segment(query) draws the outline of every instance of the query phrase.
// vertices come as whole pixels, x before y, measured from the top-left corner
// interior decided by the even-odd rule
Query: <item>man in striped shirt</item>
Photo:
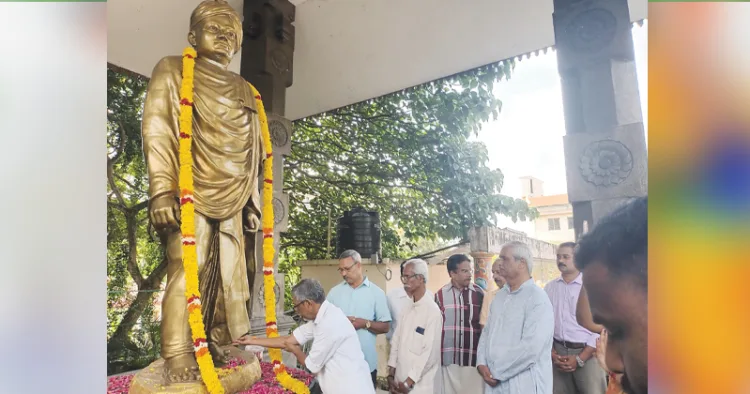
[[[441,348],[442,360],[442,383],[435,386],[442,386],[443,394],[474,393],[483,392],[483,379],[476,370],[477,354],[477,348],[481,331],[479,319],[484,296],[483,290],[472,282],[473,270],[471,259],[463,254],[456,254],[448,258],[447,268],[452,281],[435,293],[435,300],[443,315],[442,344]]]

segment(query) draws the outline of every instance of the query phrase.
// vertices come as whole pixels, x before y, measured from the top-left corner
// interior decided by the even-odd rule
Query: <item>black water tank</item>
[[[363,259],[368,259],[374,254],[381,258],[381,228],[379,216],[377,212],[369,212],[361,208],[355,208],[350,211],[346,211],[342,217],[338,219],[337,230],[337,255],[348,249],[356,250],[360,254]]]

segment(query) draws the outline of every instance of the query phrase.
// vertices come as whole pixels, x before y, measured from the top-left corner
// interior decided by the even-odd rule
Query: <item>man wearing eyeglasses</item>
[[[293,310],[308,322],[293,331],[292,335],[272,338],[256,338],[244,336],[233,342],[237,344],[283,349],[294,354],[299,363],[315,374],[323,394],[348,394],[352,393],[375,394],[375,390],[367,380],[369,373],[368,365],[364,358],[357,336],[353,328],[347,323],[348,319],[340,309],[326,301],[322,285],[316,279],[302,279],[292,290]],[[300,346],[313,341],[309,354],[305,354]]]
[[[401,280],[408,293],[412,295],[411,302],[404,311],[401,317],[401,321],[392,339],[388,367],[389,371],[388,378],[389,388],[392,393],[435,394],[436,377],[440,368],[442,323],[442,314],[432,297],[428,295],[425,287],[428,279],[428,267],[426,261],[419,259],[414,259],[404,262]]]
[[[474,393],[482,392],[484,384],[483,379],[476,370],[477,360],[477,349],[482,329],[480,325],[480,314],[485,292],[478,286],[472,282],[473,272],[473,265],[471,260],[466,254],[454,254],[447,259],[447,268],[451,281],[435,293],[435,300],[443,315],[444,320],[442,332],[442,362],[441,373],[442,389],[444,394]]]
[[[326,300],[341,309],[347,316],[356,331],[366,360],[370,369],[373,387],[376,385],[378,357],[376,347],[376,335],[387,333],[390,328],[391,316],[384,291],[374,284],[370,282],[363,272],[360,254],[353,250],[346,250],[340,255],[338,272],[342,275],[344,281],[330,290]]]
[[[410,288],[405,282],[404,285],[391,290],[387,294],[387,300],[389,309],[392,319],[389,332],[386,335],[386,339],[390,342],[394,334],[401,317],[404,311],[410,308],[413,303],[413,288]],[[429,290],[425,288],[425,297],[432,299],[434,298],[434,294]],[[404,267],[408,260],[402,263],[400,267],[400,272],[402,279],[404,275]]]

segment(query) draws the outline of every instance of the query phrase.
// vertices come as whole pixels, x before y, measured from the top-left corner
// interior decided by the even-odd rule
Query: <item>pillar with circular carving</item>
[[[474,260],[474,282],[486,292],[495,290],[497,286],[494,282],[491,270],[492,264],[495,258],[495,255],[491,253],[481,252],[472,252],[471,255]]]

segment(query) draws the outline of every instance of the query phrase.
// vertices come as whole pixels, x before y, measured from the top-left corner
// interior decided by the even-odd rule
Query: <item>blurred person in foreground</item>
[[[553,306],[555,317],[555,323],[552,352],[553,372],[553,393],[558,394],[604,394],[607,385],[605,372],[597,362],[595,357],[598,335],[578,324],[576,320],[576,309],[580,292],[582,287],[583,275],[574,265],[574,256],[575,242],[565,242],[558,246],[556,256],[558,268],[561,272],[561,276],[549,282],[545,287],[545,291],[548,295]]]
[[[365,360],[357,335],[348,318],[339,308],[326,301],[322,285],[316,279],[302,279],[292,290],[293,310],[308,322],[293,331],[292,335],[273,338],[255,338],[245,335],[233,343],[243,345],[251,345],[283,349],[295,355],[299,363],[316,375],[322,392],[326,394],[375,393],[374,388],[371,383],[368,364]],[[300,347],[311,340],[313,341],[309,356]]]
[[[438,380],[442,382],[439,388],[443,394],[476,393],[482,390],[483,382],[476,369],[477,357],[477,348],[481,331],[479,323],[479,318],[484,295],[484,290],[472,282],[473,272],[473,265],[471,260],[466,254],[454,254],[448,258],[447,268],[451,281],[435,293],[435,300],[443,315],[442,341],[441,348],[441,370]]]
[[[492,301],[499,290],[507,283],[500,273],[500,260],[498,257],[493,263],[492,267],[492,271],[493,279],[498,287],[499,288],[490,292],[486,292],[483,300],[482,307],[480,313],[480,325],[483,329],[487,323],[489,316],[489,311]]]
[[[497,292],[490,308],[489,320],[483,330],[479,341],[477,363],[477,369],[485,383],[484,394],[551,394],[553,383],[552,361],[551,356],[554,327],[554,315],[551,302],[544,290],[535,284],[531,276],[533,261],[529,247],[522,242],[514,241],[503,246],[500,255],[500,273],[506,280],[507,284]]]
[[[412,303],[404,309],[400,322],[392,339],[390,353],[388,361],[388,380],[390,393],[411,393],[433,394],[435,390],[436,379],[440,365],[440,358],[442,323],[442,313],[426,289],[426,283],[428,279],[428,264],[422,259],[413,259],[405,262],[401,279],[408,293],[412,295]]]
[[[608,369],[605,362],[606,352],[607,333],[606,329],[602,326],[593,322],[593,317],[591,313],[588,297],[585,287],[583,287],[580,293],[576,310],[576,317],[578,324],[591,331],[600,335],[596,342],[596,347],[595,356],[600,366],[608,374],[608,382],[606,394],[623,394],[620,382],[622,375],[614,373]]]
[[[607,369],[615,374],[621,374],[622,391],[629,394],[642,394],[648,392],[648,237],[647,196],[633,200],[600,220],[591,231],[582,236],[575,254],[576,267],[583,272],[583,284],[586,291],[594,323],[602,325],[607,330],[606,350],[605,355]]]
[[[403,312],[411,307],[413,303],[413,288],[410,288],[406,282],[404,285],[395,288],[388,292],[386,297],[392,320],[390,325],[390,329],[386,335],[386,339],[390,342],[394,334]],[[400,273],[401,277],[404,277],[404,266],[411,260],[406,260],[400,266]],[[427,289],[425,289],[425,296],[433,300],[434,294]]]

